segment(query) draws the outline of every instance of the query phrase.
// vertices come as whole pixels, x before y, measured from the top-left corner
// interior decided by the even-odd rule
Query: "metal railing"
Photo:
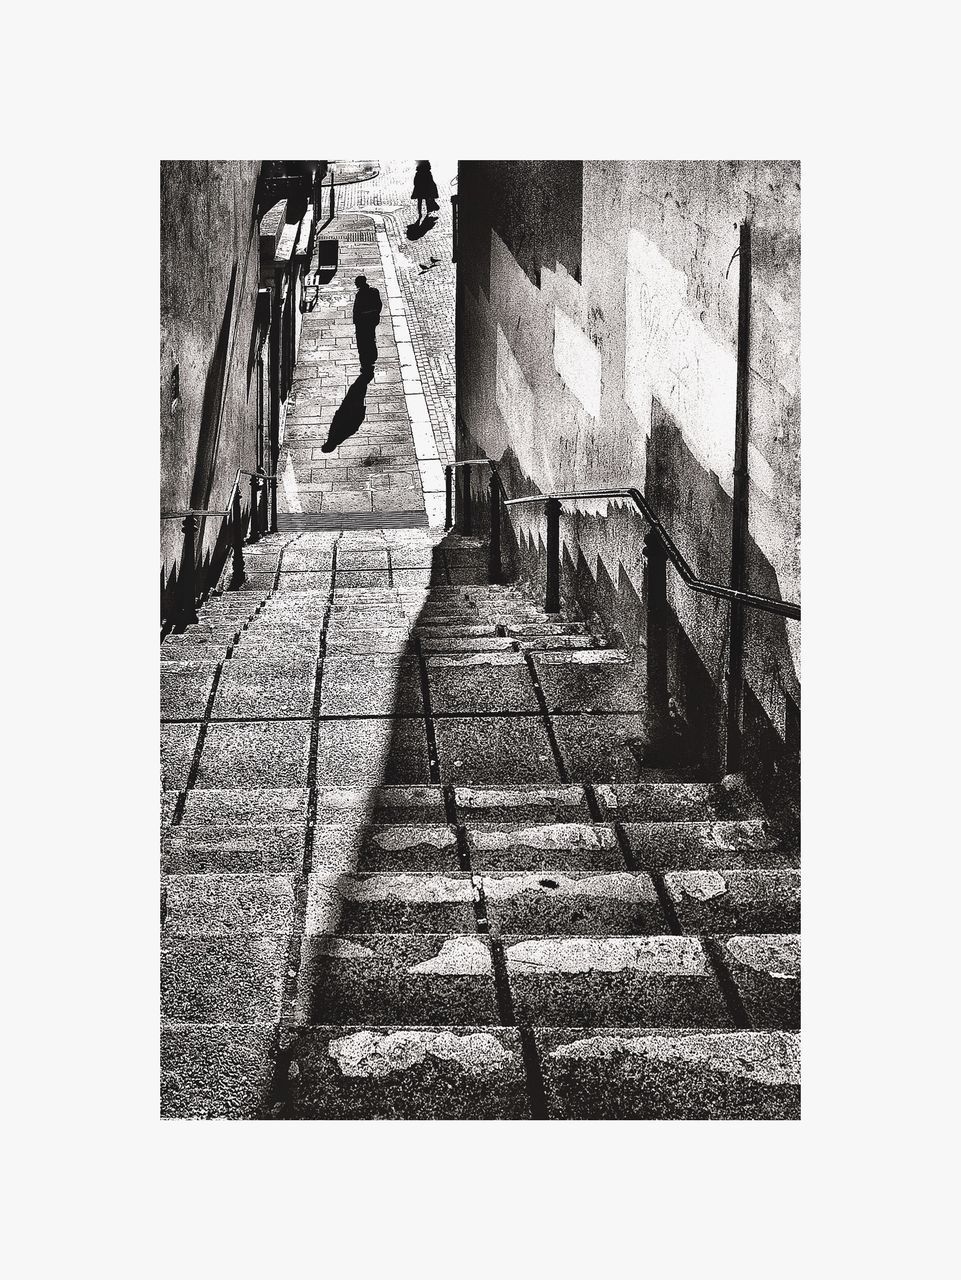
[[[269,531],[268,482],[276,478],[261,471],[253,472],[239,468],[224,510],[217,508],[190,508],[161,512],[160,520],[183,519],[184,542],[177,575],[176,600],[170,624],[176,628],[197,622],[196,604],[204,598],[207,587],[198,588],[198,547],[202,548],[204,531],[208,518],[213,517],[229,523],[232,563],[228,589],[236,590],[247,580],[244,556],[244,525],[241,492],[241,477],[250,478],[250,498],[247,542],[254,544]]]

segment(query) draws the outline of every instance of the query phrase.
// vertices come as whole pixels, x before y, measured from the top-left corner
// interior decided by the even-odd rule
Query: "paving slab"
[[[224,666],[211,713],[213,719],[273,717],[305,718],[311,716],[316,676],[316,662],[308,660],[251,660],[239,655]]]
[[[231,824],[227,825],[181,824],[166,827],[161,834],[162,871],[169,875],[218,873],[293,873],[299,871],[303,865],[305,830],[303,824],[274,826]]]
[[[615,649],[585,650],[565,652],[538,652],[533,659],[549,712],[643,712],[646,702],[646,678],[642,668],[629,660],[623,652]]]
[[[417,658],[399,657],[392,654],[372,653],[357,656],[329,653],[325,659],[321,686],[320,711],[322,715],[339,717],[356,715],[383,716],[410,714],[423,714],[423,701],[420,678],[420,667]]]
[[[161,1030],[161,1116],[173,1119],[253,1119],[263,1114],[268,1103],[274,1071],[274,1030],[269,1026],[218,1026],[186,1024],[166,1026]]]
[[[797,1036],[775,1032],[733,1031],[638,1032],[634,1027],[611,1028],[599,1033],[569,1029],[542,1029],[535,1033],[550,1118],[572,1120],[780,1120],[800,1118],[800,1044]]]
[[[168,936],[188,937],[229,936],[245,933],[282,933],[292,928],[294,915],[294,885],[292,876],[259,874],[187,874],[165,876],[166,912],[164,930]]]
[[[643,716],[628,714],[568,715],[552,714],[551,723],[570,776],[574,780],[597,782],[637,780],[639,765],[637,753],[647,741]]]
[[[664,876],[664,883],[682,928],[690,932],[793,933],[800,929],[800,872],[795,870],[725,870],[671,871]]]
[[[497,783],[558,782],[559,776],[543,721],[537,716],[477,716],[435,719],[435,726],[441,775],[443,781],[457,784],[474,783],[482,784]]]
[[[337,565],[339,585],[344,574],[348,571],[367,571],[378,570],[386,573],[389,567],[387,548],[363,550],[343,548],[339,551]]]
[[[652,879],[646,874],[543,871],[535,872],[489,872],[475,878],[481,883],[488,920],[506,934],[581,935],[618,935],[665,934],[668,929]]]
[[[719,803],[717,784],[702,782],[682,783],[597,783],[593,789],[601,813],[610,820],[644,823],[657,822],[711,820],[726,816]]]
[[[478,934],[449,936],[422,934],[356,934],[347,939],[315,935],[304,938],[300,985],[303,992],[314,993],[306,1019],[313,1022],[408,1026],[425,1025],[490,1025],[498,1022],[492,963],[488,943]]]
[[[318,786],[316,793],[316,813],[318,822],[336,822],[359,814],[371,823],[378,825],[401,824],[442,825],[446,823],[446,811],[442,792],[439,786],[404,786],[324,787]]]
[[[595,872],[627,870],[613,827],[598,824],[565,822],[561,823],[538,822],[525,825],[510,823],[482,824],[472,822],[466,829],[466,840],[473,870],[587,871]]]
[[[800,1026],[801,1000],[801,940],[797,934],[767,934],[750,936],[737,935],[720,939],[719,944],[723,963],[735,983],[752,1026],[760,1028],[796,1029]]]
[[[282,572],[278,581],[277,590],[281,597],[291,592],[300,592],[308,590],[313,590],[326,593],[330,591],[331,577],[331,572],[329,568],[324,570],[296,572]]]
[[[327,719],[319,725],[316,781],[319,786],[335,787],[362,784],[428,784],[430,779],[426,733],[423,719],[358,718],[351,719]]]
[[[730,1021],[713,971],[699,938],[675,936],[526,938],[505,934],[502,940],[515,1011],[520,1022],[552,1026],[727,1026]]]
[[[252,721],[243,723],[216,722],[209,724],[202,752],[196,788],[269,788],[294,787],[306,783],[311,724],[306,721]]]
[[[216,672],[216,664],[203,662],[182,661],[168,662],[161,661],[161,719],[198,720],[203,718]]]
[[[163,790],[176,790],[186,786],[187,780],[200,730],[199,724],[166,724],[161,726],[161,776]]]
[[[290,1118],[298,1119],[470,1120],[530,1118],[520,1037],[516,1029],[484,1026],[428,1027],[340,1027],[308,1027],[295,1032],[290,1048]]]
[[[506,652],[471,654],[433,654],[426,660],[434,715],[456,713],[537,712],[539,708],[529,670],[520,654]]]
[[[164,937],[161,950],[161,995],[163,1017],[174,1022],[229,1023],[272,1023],[279,1017],[288,947],[287,936],[242,936],[235,937]]]

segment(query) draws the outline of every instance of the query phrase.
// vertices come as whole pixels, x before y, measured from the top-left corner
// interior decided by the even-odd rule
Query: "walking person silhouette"
[[[373,377],[375,364],[378,357],[376,342],[376,330],[382,310],[382,300],[378,289],[368,284],[366,276],[360,275],[354,279],[357,290],[354,301],[352,314],[361,373]]]
[[[421,208],[422,204],[426,206],[427,215],[439,211],[438,194],[438,189],[433,178],[429,161],[423,160],[417,163],[411,199],[417,199],[417,213],[419,222],[422,215]]]

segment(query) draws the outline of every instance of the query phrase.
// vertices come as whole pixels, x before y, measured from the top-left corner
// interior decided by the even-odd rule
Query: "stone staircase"
[[[163,1115],[174,1117],[375,1118],[791,1118],[799,1115],[799,860],[740,780],[686,780],[644,769],[643,669],[585,623],[547,614],[518,588],[487,585],[484,547],[455,535],[410,529],[273,536],[247,549],[247,584],[204,605],[197,625],[162,642],[163,828]]]

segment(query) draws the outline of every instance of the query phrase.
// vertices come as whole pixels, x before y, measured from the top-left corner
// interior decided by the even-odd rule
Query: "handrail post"
[[[196,558],[195,539],[197,524],[195,513],[191,512],[185,516],[182,528],[184,535],[184,541],[178,577],[178,601],[177,622],[180,627],[197,622],[196,603]]]
[[[250,476],[250,511],[248,540],[252,545],[260,540],[259,520],[259,488],[257,476]]]
[[[452,527],[453,521],[453,496],[452,491],[454,470],[450,464],[446,464],[445,469],[445,531],[449,531]]]
[[[261,535],[266,536],[268,532],[268,483],[265,479],[261,478],[259,483],[260,485],[260,520],[259,524]]]
[[[232,572],[229,589],[238,589],[245,580],[245,566],[243,552],[243,539],[242,506],[239,485],[235,489],[232,504]]]
[[[546,541],[546,584],[545,611],[549,613],[560,612],[560,518],[561,504],[557,498],[549,497],[544,504],[547,524]]]
[[[458,520],[458,526],[459,532],[468,537],[472,534],[472,503],[471,480],[471,469],[468,465],[460,469],[463,475],[461,487],[462,493],[462,500],[459,505]]]
[[[668,735],[669,713],[668,680],[667,577],[667,555],[660,536],[652,529],[645,535],[643,553],[647,561],[646,584],[646,672],[649,739],[655,753],[666,743]]]
[[[497,471],[491,467],[490,476],[490,520],[488,577],[491,584],[499,584],[502,580],[501,547],[501,482]]]

